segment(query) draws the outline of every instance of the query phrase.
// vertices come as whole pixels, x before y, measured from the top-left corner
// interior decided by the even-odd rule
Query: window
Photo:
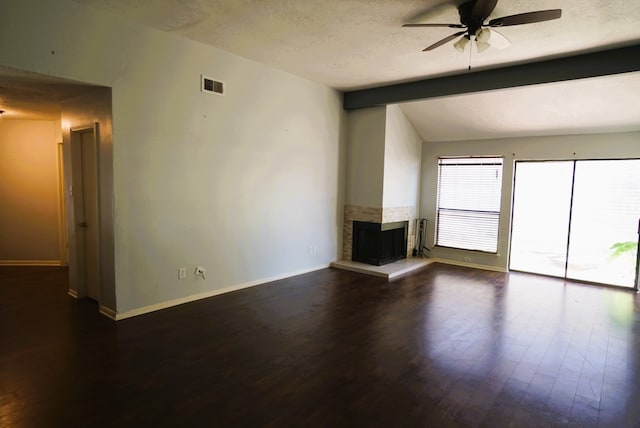
[[[436,231],[436,245],[439,246],[496,253],[497,249],[502,181],[503,158],[499,157],[459,157],[455,158],[440,158],[438,169],[438,185]]]

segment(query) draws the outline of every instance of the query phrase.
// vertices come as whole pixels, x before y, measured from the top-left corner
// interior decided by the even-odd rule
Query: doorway
[[[637,273],[638,223],[640,216],[640,159],[619,160],[524,161],[516,161],[512,221],[512,230],[509,269],[637,289]]]
[[[98,302],[100,301],[100,237],[98,159],[98,124],[96,123],[90,126],[71,128],[72,182],[71,195],[73,199],[74,223],[77,251],[78,297],[88,297]]]

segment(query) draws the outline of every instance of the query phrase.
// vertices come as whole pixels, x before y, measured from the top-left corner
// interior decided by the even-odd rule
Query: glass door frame
[[[569,262],[569,255],[574,198],[575,186],[575,179],[577,162],[587,161],[615,161],[636,160],[640,161],[640,158],[595,158],[593,159],[548,159],[528,160],[526,159],[514,160],[511,202],[511,213],[509,235],[509,250],[507,268],[508,271],[518,271],[520,270],[511,268],[511,258],[515,209],[517,170],[518,163],[533,163],[556,162],[572,162],[571,193],[569,207],[568,227],[566,241],[565,259],[564,274],[561,278],[573,281],[599,285],[604,286],[608,286],[640,292],[640,218],[638,219],[637,238],[638,248],[636,252],[635,274],[633,287],[629,287],[612,284],[575,279],[567,277]],[[554,276],[544,274],[534,273],[545,276]],[[527,273],[532,272],[521,271]]]

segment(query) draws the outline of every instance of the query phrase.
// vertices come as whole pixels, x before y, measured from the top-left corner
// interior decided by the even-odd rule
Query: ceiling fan
[[[561,9],[542,10],[500,17],[485,22],[496,6],[498,0],[470,0],[461,4],[458,8],[460,19],[460,24],[429,23],[412,23],[404,24],[403,27],[440,27],[457,28],[462,30],[444,38],[427,47],[422,51],[431,51],[459,37],[461,38],[453,45],[458,51],[463,52],[472,38],[476,41],[478,52],[482,52],[492,46],[502,50],[510,45],[510,41],[504,36],[493,28],[541,22],[560,18],[562,13]]]

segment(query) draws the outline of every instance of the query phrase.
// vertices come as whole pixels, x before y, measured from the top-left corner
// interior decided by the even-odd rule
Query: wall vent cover
[[[203,92],[215,94],[220,95],[224,95],[224,83],[220,81],[217,81],[208,77],[201,75],[201,91]]]

